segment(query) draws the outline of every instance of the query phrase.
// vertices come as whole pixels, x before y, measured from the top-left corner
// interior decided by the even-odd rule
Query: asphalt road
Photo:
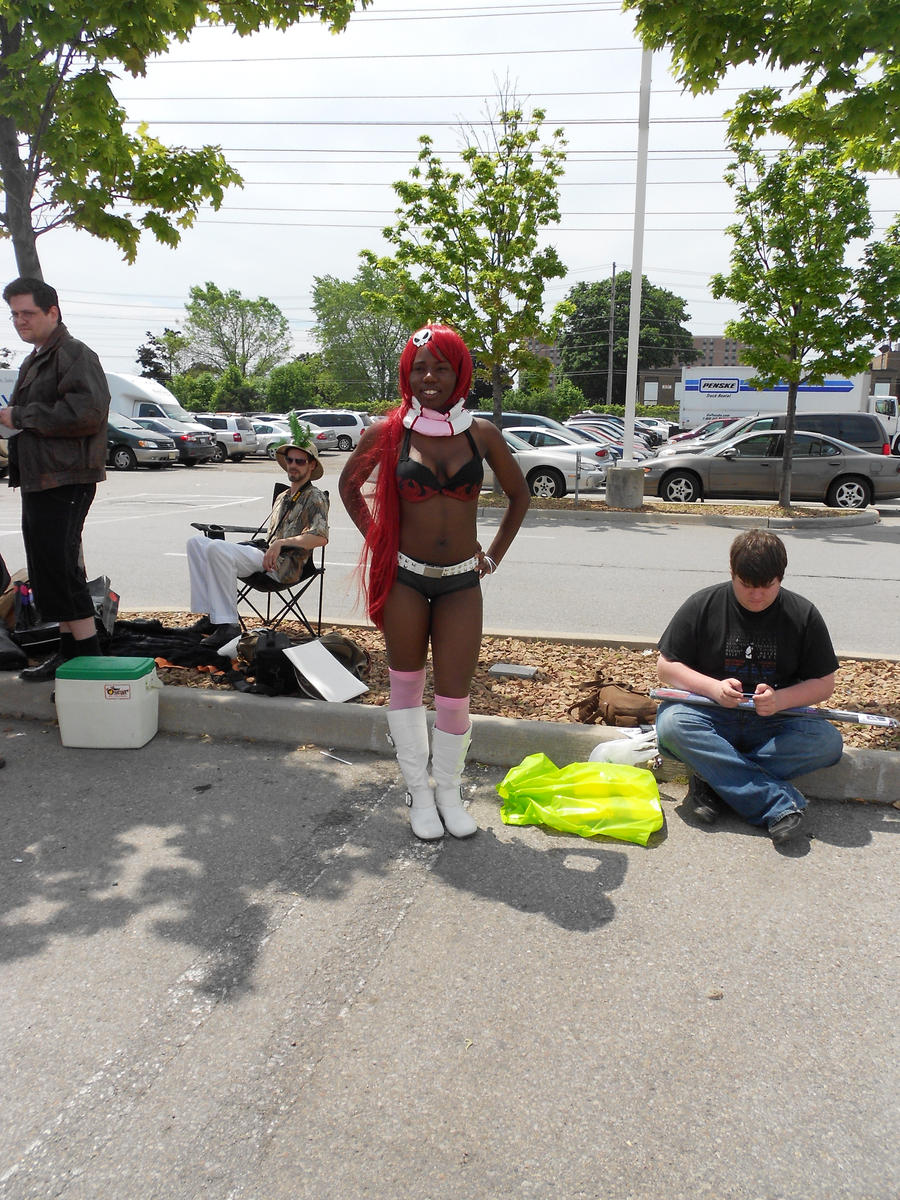
[[[485,583],[485,628],[508,632],[569,633],[595,637],[632,637],[655,641],[678,604],[694,590],[724,578],[733,528],[657,522],[620,525],[599,517],[591,525],[534,510],[496,576]],[[281,474],[268,461],[112,474],[100,489],[84,535],[89,574],[108,574],[125,610],[187,608],[189,601],[184,545],[192,520],[257,525],[269,510],[272,483]],[[834,532],[828,529],[784,531],[789,557],[787,585],[811,598],[825,614],[839,653],[895,654],[900,643],[900,505],[885,506],[883,524]],[[340,505],[336,485],[344,454],[327,454],[325,480],[332,502],[332,537],[327,556],[325,616],[330,622],[362,618],[353,577],[361,540]],[[18,493],[0,489],[0,550],[12,570],[24,563],[19,526]],[[488,517],[479,524],[486,545],[496,518]]]
[[[885,805],[815,803],[807,821],[813,836],[780,853],[765,834],[730,818],[709,829],[689,816],[674,784],[661,788],[666,824],[647,847],[503,825],[495,786],[503,771],[469,765],[465,789],[481,831],[471,841],[419,844],[410,836],[394,761],[351,751],[332,759],[313,749],[159,735],[140,750],[72,750],[39,722],[3,722],[4,852],[0,859],[0,1091],[0,1198],[8,1200],[538,1200],[894,1200],[900,1190],[896,1137],[897,866],[900,813]]]

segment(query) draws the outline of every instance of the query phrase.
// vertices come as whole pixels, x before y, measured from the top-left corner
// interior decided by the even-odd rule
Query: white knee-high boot
[[[415,708],[387,710],[390,737],[406,785],[410,824],[414,835],[423,840],[434,840],[443,837],[444,828],[435,806],[435,799],[428,773],[429,743],[425,708],[420,706]]]
[[[477,832],[477,824],[462,805],[460,790],[461,777],[471,738],[471,728],[459,736],[435,728],[432,740],[432,772],[435,784],[435,799],[438,811],[445,827],[450,834],[458,838],[468,837]]]

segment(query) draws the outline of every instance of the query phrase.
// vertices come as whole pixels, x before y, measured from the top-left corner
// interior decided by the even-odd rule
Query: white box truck
[[[111,396],[110,410],[135,419],[139,417],[160,417],[196,425],[195,417],[183,408],[175,396],[157,381],[142,376],[105,372]],[[0,369],[0,396],[3,404],[9,401],[18,374],[18,369]]]
[[[761,413],[786,411],[788,384],[783,382],[770,389],[753,389],[749,382],[757,372],[750,367],[683,368],[681,382],[676,385],[676,396],[679,406],[679,424],[682,429],[692,429],[707,421],[723,417],[740,417]],[[870,377],[867,371],[850,378],[827,377],[822,384],[801,384],[798,391],[797,412],[869,412]]]

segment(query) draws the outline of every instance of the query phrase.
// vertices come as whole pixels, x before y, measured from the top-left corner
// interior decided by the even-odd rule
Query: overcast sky
[[[223,29],[205,28],[152,64],[142,81],[123,74],[115,89],[133,120],[148,122],[152,133],[168,144],[219,144],[246,179],[244,189],[231,189],[220,212],[205,211],[176,250],[160,247],[147,234],[131,267],[109,245],[80,232],[52,231],[38,241],[45,278],[57,287],[70,331],[97,350],[109,371],[136,371],[135,352],[147,333],[179,326],[190,286],[207,282],[275,300],[290,320],[297,351],[312,349],[311,287],[315,275],[354,276],[360,249],[388,250],[379,231],[391,222],[397,202],[390,184],[407,176],[424,132],[447,157],[459,153],[461,124],[478,123],[506,79],[526,109],[545,108],[548,129],[565,128],[569,158],[561,190],[562,223],[545,236],[556,245],[569,274],[547,288],[553,304],[576,282],[598,279],[631,266],[640,50],[630,19],[615,3],[554,0],[482,4],[428,0],[379,0],[336,37],[312,20],[289,31],[240,39]],[[680,95],[663,55],[655,55],[653,73],[644,275],[687,300],[693,334],[719,334],[734,310],[708,295],[709,275],[728,268],[731,193],[721,176],[727,162],[722,115],[742,88],[773,80],[760,69],[737,71],[712,98]],[[873,178],[869,192],[878,233],[900,208],[900,179]],[[4,279],[17,274],[9,242],[0,243]],[[27,350],[9,334],[16,361]]]

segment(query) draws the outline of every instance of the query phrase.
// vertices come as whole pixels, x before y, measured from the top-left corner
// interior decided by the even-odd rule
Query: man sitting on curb
[[[663,701],[656,716],[659,745],[693,769],[688,797],[697,818],[711,825],[725,803],[752,825],[766,826],[775,845],[789,841],[799,831],[807,801],[787,780],[839,761],[843,739],[836,728],[821,717],[783,714],[782,710],[822,703],[832,695],[838,664],[826,625],[813,603],[781,587],[788,559],[782,540],[768,531],[751,530],[736,537],[730,551],[731,581],[704,589],[691,596],[676,613],[659,642],[658,675],[662,685],[699,693],[715,702],[713,706]],[[752,694],[753,710],[736,707]]]
[[[199,535],[188,540],[187,549],[191,588],[191,612],[206,614],[194,627],[208,632],[201,644],[211,649],[220,649],[240,633],[237,605],[237,579],[262,571],[285,585],[299,580],[309,553],[328,542],[328,498],[311,483],[324,474],[315,445],[296,419],[291,418],[293,441],[276,448],[276,459],[288,475],[289,487],[277,497],[269,516],[265,537],[254,543],[238,543]]]

